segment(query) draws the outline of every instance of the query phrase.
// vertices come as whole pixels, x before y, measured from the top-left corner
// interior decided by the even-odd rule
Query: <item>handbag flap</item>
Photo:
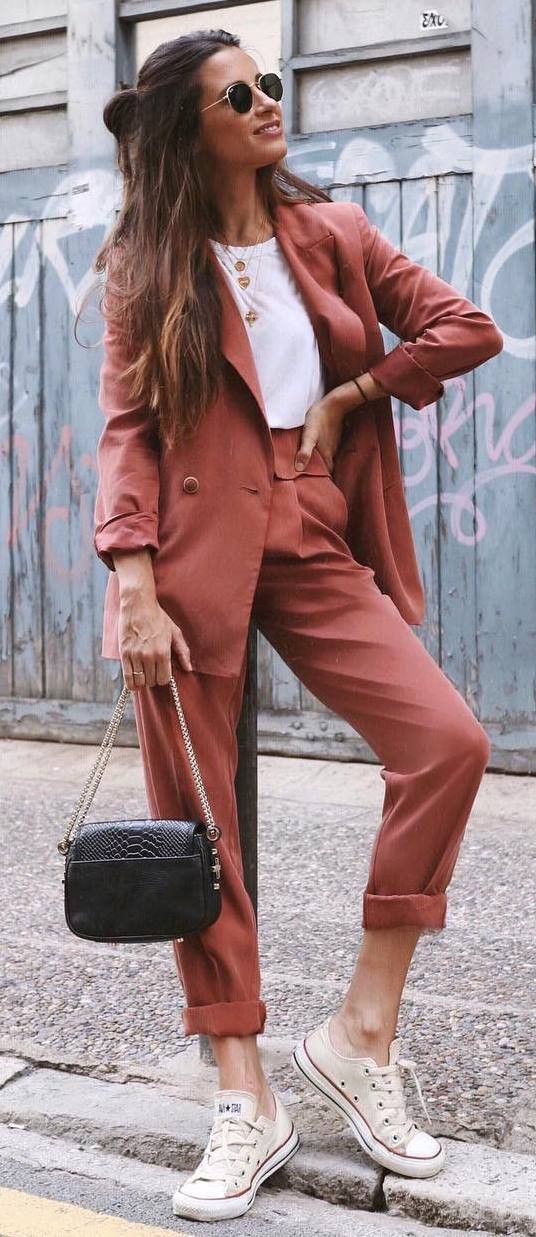
[[[91,822],[84,823],[74,838],[69,851],[69,858],[78,861],[93,861],[122,859],[182,857],[196,853],[200,849],[195,835],[201,835],[206,829],[204,822],[168,819],[162,820],[149,818]]]

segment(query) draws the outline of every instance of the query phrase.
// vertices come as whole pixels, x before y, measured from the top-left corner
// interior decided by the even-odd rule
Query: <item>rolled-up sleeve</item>
[[[467,373],[501,351],[504,340],[493,319],[446,282],[425,267],[412,261],[385,238],[358,204],[353,205],[361,238],[366,278],[379,321],[403,341],[368,370],[386,391],[418,410],[437,400],[444,392],[443,380]]]
[[[96,454],[98,483],[94,511],[94,547],[98,556],[110,570],[115,570],[111,550],[137,550],[147,547],[158,550],[159,459],[160,455],[158,437],[151,420],[147,404],[133,398],[129,390],[129,380],[120,376],[129,360],[121,331],[108,317],[105,309],[104,357],[100,372],[98,404],[105,418],[105,424],[97,444]]]

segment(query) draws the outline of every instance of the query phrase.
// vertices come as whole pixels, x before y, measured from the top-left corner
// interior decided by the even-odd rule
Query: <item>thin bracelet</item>
[[[364,392],[357,378],[353,377],[352,380],[356,385],[359,391],[363,398],[363,402],[367,402],[367,397]]]

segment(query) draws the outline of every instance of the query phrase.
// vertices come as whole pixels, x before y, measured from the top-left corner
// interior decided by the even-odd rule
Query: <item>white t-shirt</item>
[[[273,236],[255,247],[229,246],[230,254],[220,242],[210,239],[211,244],[225,272],[243,317],[251,307],[259,316],[252,325],[245,321],[244,325],[250,341],[269,424],[273,427],[291,427],[303,424],[308,408],[325,393],[325,377],[315,334],[301,294],[277,239]],[[238,272],[232,265],[230,253],[233,261],[241,256],[247,263],[246,271]],[[250,277],[250,285],[243,290],[237,282],[240,274]]]

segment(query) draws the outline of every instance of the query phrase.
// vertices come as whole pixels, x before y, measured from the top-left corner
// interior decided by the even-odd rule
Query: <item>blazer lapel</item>
[[[293,213],[297,207],[279,203],[275,211],[274,231],[305,304],[317,340],[320,356],[326,371],[328,382],[332,385],[334,362],[328,310],[329,292],[337,294],[336,264],[333,234],[314,218],[313,211],[309,216],[306,231],[298,226]]]
[[[321,356],[325,366],[328,390],[360,372],[366,356],[366,339],[364,326],[360,317],[343,299],[335,237],[324,222],[308,204],[289,205],[282,203],[276,207],[275,232],[303,298],[315,332]]]
[[[209,246],[211,258],[218,282],[222,308],[222,320],[220,345],[222,353],[239,374],[250,390],[266,420],[267,416],[251,345],[247,333],[250,328],[246,325],[225,274],[211,246]]]

